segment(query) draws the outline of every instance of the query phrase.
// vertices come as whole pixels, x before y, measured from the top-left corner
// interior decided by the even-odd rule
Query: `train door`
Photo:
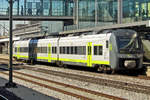
[[[37,60],[37,46],[38,40],[36,38],[33,42],[33,59],[36,60]]]
[[[92,66],[92,44],[93,43],[89,42],[87,48],[87,66]]]
[[[29,45],[29,59],[33,59],[33,47],[32,49],[33,45],[32,47],[33,43],[33,40],[30,40]]]

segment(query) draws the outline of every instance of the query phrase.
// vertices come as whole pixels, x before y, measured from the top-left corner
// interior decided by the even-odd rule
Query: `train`
[[[82,32],[82,34],[75,36],[71,36],[50,38],[38,39],[34,39],[15,41],[13,45],[13,57],[18,60],[24,60],[33,62],[36,61],[44,62],[53,63],[57,64],[59,66],[70,65],[81,66],[85,67],[94,68],[101,72],[111,73],[116,71],[125,70],[140,70],[142,69],[143,59],[143,48],[142,41],[139,34],[135,31],[130,29],[117,29],[115,30],[110,30],[98,31],[98,30],[90,32]]]

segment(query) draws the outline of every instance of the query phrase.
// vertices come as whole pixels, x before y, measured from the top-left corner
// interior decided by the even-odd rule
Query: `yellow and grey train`
[[[137,32],[127,29],[117,29],[115,30],[106,30],[102,32],[93,32],[93,34],[89,35],[84,34],[77,36],[59,37],[55,38],[41,39],[35,39],[16,41],[13,46],[14,48],[13,52],[13,56],[17,59],[27,60],[32,61],[40,61],[52,63],[55,63],[60,66],[67,65],[73,65],[89,67],[96,68],[100,71],[104,71],[109,70],[109,71],[120,70],[139,70],[142,68],[143,58],[143,48],[142,44],[141,39]]]

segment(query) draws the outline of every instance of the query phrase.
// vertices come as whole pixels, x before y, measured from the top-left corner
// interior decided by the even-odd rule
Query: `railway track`
[[[121,75],[119,76],[127,77],[132,78],[130,77],[134,78],[148,80],[150,80],[150,77],[143,75],[133,76]],[[5,62],[9,60],[6,58],[0,58],[0,63],[8,64]],[[23,65],[23,63],[21,62],[18,63],[16,60],[12,60],[15,62],[14,65],[21,65],[19,64]],[[150,63],[144,63],[144,66],[149,65],[150,67]],[[16,68],[20,68],[18,67],[13,67]],[[2,60],[4,61],[1,61]],[[24,66],[24,68],[25,68],[25,67]],[[101,76],[101,75],[100,74],[100,76]]]
[[[22,73],[22,72],[13,71],[14,75],[14,79],[15,78],[31,83],[45,88],[59,92],[70,96],[75,97],[82,100],[95,100],[92,97],[98,98],[97,97],[102,97],[104,98],[102,99],[107,98],[113,100],[127,100],[125,99],[109,95],[94,91],[82,88],[77,87],[72,85],[62,83],[51,80],[46,79],[31,75],[31,74]],[[1,74],[3,74],[9,76],[9,73],[8,72],[4,72],[7,70],[5,68],[5,71],[1,72],[0,73]],[[61,87],[59,86],[63,87],[62,86],[66,88],[67,86],[67,89],[57,88],[55,87]],[[74,92],[70,91],[66,91],[68,90],[69,87],[72,90],[76,91],[75,92]],[[84,94],[88,94],[85,96],[78,94],[76,94],[79,93]],[[45,84],[41,81],[47,82],[49,84]],[[53,84],[56,84],[56,86],[51,85]],[[39,81],[38,82],[36,81],[35,80],[35,79]],[[76,92],[77,92],[77,93],[74,93]],[[98,96],[96,97],[94,96]],[[24,77],[21,77],[22,76]],[[82,92],[79,92],[80,91]]]
[[[19,66],[21,65],[17,66],[14,68],[18,68],[30,70],[46,74],[48,74],[61,77],[71,79],[80,81],[87,82],[95,84],[100,85],[111,87],[119,89],[122,89],[135,92],[140,93],[148,94],[149,96],[150,92],[150,88],[149,86],[145,86],[131,83],[124,82],[111,80],[107,79],[97,78],[86,76],[74,74],[57,71],[50,70],[39,68],[32,67],[26,66]]]

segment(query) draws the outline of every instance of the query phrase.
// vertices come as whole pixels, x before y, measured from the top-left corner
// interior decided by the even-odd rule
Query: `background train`
[[[112,72],[112,71],[125,70],[139,70],[142,68],[143,60],[143,47],[141,39],[139,35],[135,31],[127,29],[118,29],[116,30],[106,30],[102,32],[97,31],[94,31],[92,35],[88,35],[84,34],[78,36],[64,37],[53,38],[45,39],[35,39],[18,41],[14,42],[14,44],[13,57],[17,59],[27,60],[32,62],[35,61],[40,61],[52,63],[55,63],[60,66],[67,65],[75,65],[88,67],[95,68],[99,71]]]

